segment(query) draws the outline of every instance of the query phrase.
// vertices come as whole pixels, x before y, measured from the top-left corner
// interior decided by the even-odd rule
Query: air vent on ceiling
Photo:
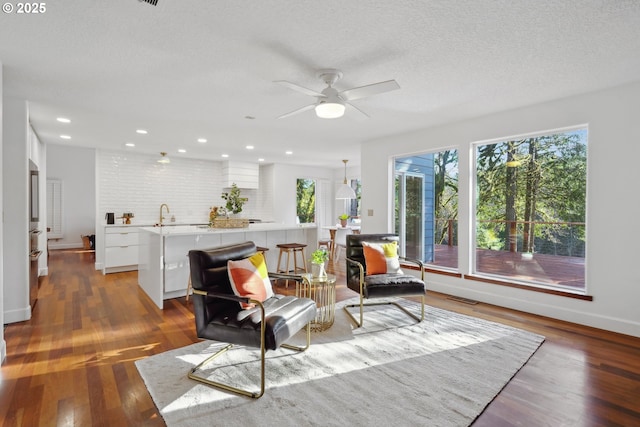
[[[158,0],[138,0],[141,2],[145,2],[150,4],[156,6],[158,2]]]

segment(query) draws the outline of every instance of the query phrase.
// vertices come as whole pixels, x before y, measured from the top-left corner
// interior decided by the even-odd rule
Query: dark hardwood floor
[[[31,320],[6,326],[5,333],[8,356],[0,371],[0,422],[5,426],[163,426],[164,422],[155,407],[134,365],[135,360],[196,342],[190,304],[183,298],[165,301],[165,310],[158,310],[138,287],[136,272],[118,273],[104,276],[94,269],[94,256],[92,252],[52,251],[49,260],[49,276],[42,278],[38,301]],[[612,333],[484,304],[471,305],[450,299],[445,295],[429,292],[428,303],[434,306],[514,326],[544,335],[547,340],[479,418],[473,426],[640,426],[640,339]],[[344,259],[329,267],[338,275],[338,300],[356,295],[344,287]]]

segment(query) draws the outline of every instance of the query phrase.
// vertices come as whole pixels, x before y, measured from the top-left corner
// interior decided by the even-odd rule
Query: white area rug
[[[299,353],[284,349],[267,352],[265,395],[257,400],[212,388],[188,379],[187,374],[191,368],[224,344],[213,342],[203,342],[138,360],[136,365],[155,403],[168,426],[353,426],[357,425],[378,426],[468,426],[476,418],[533,354],[545,338],[522,330],[426,306],[426,320],[418,324],[392,305],[369,308],[365,315],[364,328],[355,329],[342,309],[343,303],[338,305],[335,324],[327,331],[312,334],[312,345],[306,352]],[[259,383],[259,350],[235,347],[212,363],[211,377],[257,390]],[[401,302],[419,314],[419,305],[409,301]],[[304,343],[303,335],[294,336],[295,343]]]

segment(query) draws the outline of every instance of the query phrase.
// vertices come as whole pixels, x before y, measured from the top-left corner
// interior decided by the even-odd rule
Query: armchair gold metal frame
[[[344,310],[356,325],[357,328],[362,327],[364,307],[367,306],[392,305],[398,308],[418,322],[424,321],[425,305],[425,293],[417,294],[414,296],[420,296],[421,300],[421,314],[420,318],[395,301],[375,302],[364,303],[365,296],[365,289],[366,285],[365,280],[365,269],[362,263],[346,257],[346,262],[356,266],[359,268],[359,283],[360,287],[359,298],[359,304],[344,305]],[[421,275],[421,279],[424,283],[424,272],[423,263],[416,259],[412,259],[403,257],[399,257],[401,262],[415,264],[420,268]],[[359,322],[349,310],[349,308],[359,308]],[[402,295],[406,297],[410,295]]]
[[[194,289],[193,294],[206,296],[253,304],[260,308],[261,314],[260,337],[260,367],[261,371],[260,378],[260,388],[259,392],[251,391],[238,388],[231,385],[211,380],[202,376],[195,374],[215,359],[233,347],[234,344],[229,344],[224,347],[191,369],[188,374],[188,378],[208,385],[214,387],[256,399],[261,397],[264,393],[265,389],[265,361],[266,357],[265,336],[265,310],[264,306],[260,301],[248,298],[238,297],[234,295],[220,294]],[[309,323],[306,327],[306,346],[297,346],[289,344],[282,344],[279,346],[289,349],[301,352],[306,351],[310,345],[310,334],[311,328]],[[294,277],[288,275],[289,280]],[[286,275],[278,275],[282,278]],[[294,278],[300,278],[298,275]]]

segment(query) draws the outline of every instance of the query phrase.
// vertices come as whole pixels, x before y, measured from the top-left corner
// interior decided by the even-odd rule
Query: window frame
[[[586,296],[588,289],[586,270],[587,270],[587,242],[585,241],[584,269],[583,273],[584,285],[582,289],[570,288],[550,283],[530,281],[519,278],[493,274],[478,270],[478,258],[477,254],[478,244],[478,222],[477,217],[479,196],[478,191],[478,147],[493,144],[504,143],[523,139],[582,131],[586,131],[586,137],[584,143],[586,149],[585,156],[585,183],[588,179],[589,152],[588,148],[589,136],[589,127],[588,123],[528,133],[471,142],[470,147],[470,158],[469,162],[470,176],[469,183],[470,187],[469,222],[469,266],[470,274],[465,276],[466,278],[498,284],[504,283],[512,286],[552,293],[568,295]],[[587,214],[587,204],[588,190],[586,183],[584,196],[585,204],[585,213],[584,224],[586,234],[588,229]]]

